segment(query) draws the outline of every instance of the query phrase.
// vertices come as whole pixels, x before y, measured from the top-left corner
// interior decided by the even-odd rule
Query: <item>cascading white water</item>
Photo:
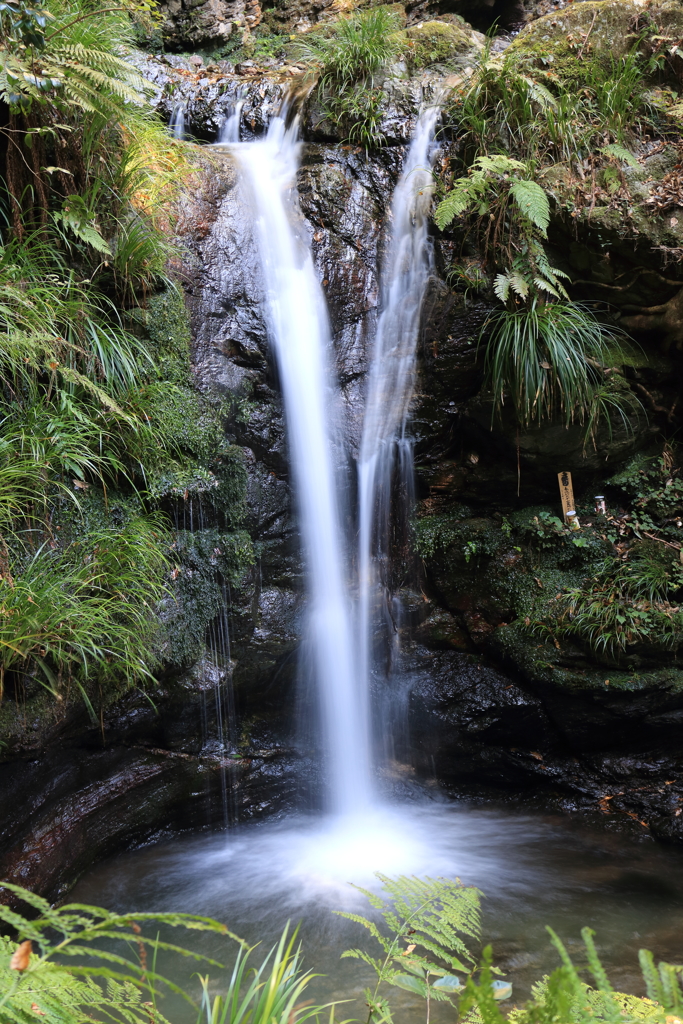
[[[376,618],[382,610],[391,618],[387,595],[392,482],[397,461],[404,489],[412,487],[412,446],[405,433],[414,386],[416,350],[423,299],[432,268],[432,250],[428,237],[428,217],[432,187],[433,135],[439,108],[436,104],[421,112],[392,201],[391,212],[391,241],[382,280],[381,308],[368,380],[358,470],[359,509],[359,546],[358,550],[360,673],[368,686],[372,669],[372,640]]]
[[[323,736],[328,768],[330,809],[337,814],[360,813],[372,804],[372,792],[367,713],[364,704],[365,696],[355,656],[339,507],[339,496],[331,442],[335,393],[329,362],[330,338],[325,301],[302,230],[295,194],[295,181],[300,149],[296,122],[287,129],[283,115],[273,119],[265,139],[233,147],[250,187],[254,208],[254,225],[262,265],[265,289],[264,304],[270,339],[277,357],[286,416],[290,456],[308,573],[309,623],[316,678],[322,706]]]
[[[169,128],[175,139],[185,140],[186,106],[184,102],[180,102],[174,106],[170,117]]]
[[[240,130],[241,114],[244,103],[244,96],[239,96],[231,113],[224,121],[220,131],[218,140],[219,144],[226,144],[239,143],[240,139]]]

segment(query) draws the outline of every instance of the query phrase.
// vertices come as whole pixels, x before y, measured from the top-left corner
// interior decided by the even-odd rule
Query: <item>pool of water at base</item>
[[[286,922],[300,923],[305,967],[320,973],[308,995],[318,1001],[352,999],[338,1010],[337,1019],[365,1019],[363,989],[374,981],[366,964],[339,956],[346,947],[361,946],[374,955],[380,950],[361,926],[333,914],[335,909],[367,914],[367,901],[351,884],[377,889],[376,873],[459,878],[483,890],[483,940],[492,943],[495,961],[513,984],[513,1003],[527,998],[532,984],[559,964],[544,926],[552,926],[581,961],[580,929],[586,925],[595,930],[598,949],[615,988],[644,995],[637,957],[639,947],[650,948],[658,959],[683,962],[683,850],[592,826],[575,818],[470,807],[462,803],[431,803],[381,806],[364,816],[330,819],[305,815],[236,827],[222,833],[186,836],[111,858],[82,878],[68,899],[123,911],[182,911],[213,916],[250,943],[261,942],[255,961],[273,945]],[[228,964],[235,951],[226,939],[212,934],[191,932],[181,935],[175,930],[169,938]],[[422,1002],[408,993],[392,989],[391,999],[398,1024],[412,1024],[425,1019]],[[189,990],[197,990],[196,963],[159,964]],[[193,1012],[170,996],[160,1008],[176,1024],[196,1020]],[[200,967],[218,992],[228,972]],[[437,1024],[454,1019],[454,1010],[441,1003],[432,1019]]]

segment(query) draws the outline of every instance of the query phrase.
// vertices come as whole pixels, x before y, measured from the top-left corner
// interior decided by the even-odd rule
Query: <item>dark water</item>
[[[120,910],[174,910],[213,915],[250,943],[261,942],[264,951],[270,948],[287,920],[300,922],[306,967],[327,976],[316,981],[310,994],[316,999],[355,999],[339,1010],[338,1018],[364,1017],[362,990],[374,980],[370,970],[356,961],[338,958],[345,947],[362,945],[375,956],[379,951],[360,926],[334,915],[334,908],[367,913],[367,901],[348,883],[377,888],[374,872],[456,877],[483,890],[483,938],[493,945],[495,961],[513,982],[514,1002],[527,997],[532,983],[559,965],[556,952],[549,945],[545,924],[555,928],[579,963],[581,955],[580,929],[586,924],[595,930],[599,952],[615,987],[643,995],[637,955],[639,947],[651,948],[657,958],[683,962],[683,850],[614,833],[567,818],[468,808],[460,804],[430,804],[378,809],[362,818],[327,820],[302,817],[236,828],[222,834],[190,836],[120,856],[97,867],[79,883],[71,898]],[[225,964],[234,955],[225,939],[215,936],[174,933],[173,940],[198,948]],[[423,1020],[422,1004],[405,992],[391,997],[401,1023]],[[173,978],[192,989],[195,965],[173,963]],[[186,1009],[168,1006],[163,1010],[176,1021],[193,1019]],[[442,1004],[436,1020],[453,1020],[453,1011]],[[212,967],[210,975],[220,989],[221,972]]]

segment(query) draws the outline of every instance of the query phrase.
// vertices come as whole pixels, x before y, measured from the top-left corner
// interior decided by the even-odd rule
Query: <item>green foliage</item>
[[[157,953],[174,954],[221,967],[217,962],[159,937],[158,927],[215,932],[239,944],[238,953],[225,992],[215,993],[216,983],[202,975],[198,1024],[303,1024],[308,1020],[319,1021],[326,1009],[333,1024],[336,1004],[316,1005],[302,998],[315,975],[303,970],[301,949],[288,927],[258,967],[249,967],[252,949],[213,919],[187,914],[114,914],[97,907],[70,903],[55,909],[45,900],[19,886],[3,883],[15,905],[0,905],[0,919],[17,937],[0,939],[0,1021],[4,1024],[28,1024],[40,1015],[59,1024],[82,1024],[99,1018],[125,1024],[148,1024],[149,1019],[167,1023],[158,1003],[168,990],[192,1002],[190,995],[156,971]],[[392,900],[365,893],[393,933],[387,938],[373,921],[355,914],[342,914],[362,925],[382,947],[386,957],[375,960],[359,949],[343,954],[367,961],[390,984],[426,998],[428,1011],[432,999],[446,1001],[460,993],[459,1018],[478,1024],[584,1024],[662,1024],[683,1012],[682,966],[655,961],[650,951],[640,949],[639,958],[648,999],[615,991],[599,958],[591,928],[582,929],[586,964],[575,965],[558,936],[548,927],[551,941],[560,956],[561,966],[532,987],[532,999],[503,1015],[498,1004],[510,995],[510,985],[497,979],[491,947],[487,945],[477,968],[461,937],[479,939],[479,893],[454,881],[380,877]],[[392,1021],[390,1005],[376,993],[367,993],[371,1021]],[[464,984],[448,971],[454,968],[466,972]],[[21,901],[30,908],[27,914],[13,908]],[[579,972],[588,971],[594,984],[586,984]]]
[[[535,55],[511,51],[499,56],[485,52],[472,80],[455,95],[451,112],[453,126],[464,139],[468,161],[479,155],[503,151],[522,160],[543,164],[565,161],[575,165],[592,153],[606,148],[608,154],[621,159],[625,141],[652,127],[651,112],[645,94],[647,64],[635,47],[626,57],[606,59],[587,52],[579,58],[569,54],[559,59],[546,53]]]
[[[522,162],[503,155],[477,157],[468,171],[468,176],[455,181],[450,192],[437,208],[435,215],[435,223],[442,230],[457,216],[474,208],[480,217],[489,214],[495,202],[501,202],[504,196],[513,200],[518,208],[518,215],[528,221],[545,236],[550,217],[549,204],[546,194],[536,182],[527,178],[509,177],[517,172],[528,172]]]
[[[106,1019],[124,1024],[149,1024],[150,1015],[166,1023],[155,1004],[166,989],[192,1000],[176,983],[156,973],[156,952],[165,951],[220,966],[215,961],[175,944],[160,940],[158,926],[219,933],[243,945],[225,926],[209,918],[188,914],[114,914],[102,908],[80,904],[66,904],[55,909],[44,899],[19,886],[4,882],[2,887],[30,909],[25,913],[0,904],[0,921],[16,932],[16,941],[0,938],[0,1021],[4,1024],[28,1024],[41,1015],[58,1024],[84,1024],[100,1014]],[[145,935],[145,929],[152,926],[157,933],[155,939]]]
[[[40,683],[59,701],[80,690],[87,702],[106,683],[110,688],[151,679],[151,672],[166,659],[167,643],[159,622],[160,609],[173,603],[172,588],[184,567],[161,504],[176,506],[203,495],[202,512],[216,519],[214,547],[225,553],[206,560],[213,590],[236,578],[251,556],[251,542],[238,530],[244,507],[246,478],[240,450],[225,441],[226,423],[234,408],[199,394],[189,367],[189,327],[182,294],[168,279],[171,204],[182,185],[186,168],[183,153],[146,102],[145,84],[124,55],[133,39],[132,21],[154,21],[151,3],[134,0],[113,10],[96,9],[84,0],[48,0],[44,10],[11,0],[0,6],[2,25],[0,95],[10,106],[3,191],[0,196],[8,229],[0,246],[0,683],[16,696],[35,696]]]
[[[60,547],[53,541],[31,554],[30,549],[14,554],[5,549],[0,587],[0,683],[8,671],[20,671],[35,676],[60,701],[72,682],[81,690],[92,712],[84,685],[91,670],[102,680],[111,674],[133,681],[149,679],[154,665],[153,648],[158,629],[156,606],[166,591],[164,579],[169,562],[164,551],[169,539],[158,519],[138,517],[123,528],[89,532],[85,538]]]
[[[493,58],[487,50],[470,81],[455,93],[450,122],[461,143],[460,155],[468,174],[456,178],[435,212],[436,225],[443,230],[457,217],[467,217],[478,233],[482,263],[489,267],[494,293],[507,308],[488,322],[487,376],[498,410],[509,390],[519,424],[526,426],[561,413],[567,424],[576,420],[587,425],[586,436],[595,439],[600,421],[611,431],[614,418],[631,430],[631,418],[642,407],[622,378],[606,375],[609,344],[625,337],[599,323],[587,309],[569,304],[568,275],[552,265],[544,248],[551,214],[550,197],[558,204],[562,198],[547,172],[552,165],[563,163],[584,179],[583,160],[590,158],[592,169],[602,171],[605,187],[613,193],[622,189],[621,162],[636,163],[626,144],[648,120],[641,116],[646,106],[643,96],[646,67],[635,50],[621,60],[601,60],[588,54],[549,66],[553,59],[513,51]]]
[[[102,1019],[121,1024],[169,1024],[159,1005],[167,991],[181,995],[193,1008],[197,1005],[188,993],[156,970],[157,955],[161,952],[222,968],[219,962],[159,937],[159,928],[214,932],[238,944],[237,958],[224,993],[214,994],[217,982],[200,974],[201,994],[197,1011],[197,1024],[300,1024],[326,1016],[334,1024],[334,1004],[317,1005],[303,998],[315,974],[303,971],[301,948],[295,945],[297,933],[286,926],[279,941],[257,968],[248,964],[253,949],[215,920],[195,915],[173,913],[116,915],[102,908],[80,904],[66,904],[54,910],[47,901],[18,886],[4,883],[4,889],[31,908],[26,915],[0,904],[0,921],[16,932],[16,941],[0,937],[0,1023],[5,1024],[28,1024],[41,1016],[56,1024],[81,1024]],[[155,938],[145,933],[153,929]]]
[[[494,412],[502,410],[508,394],[520,426],[525,426],[558,416],[568,425],[576,421],[588,424],[587,436],[595,436],[600,415],[609,422],[610,409],[638,408],[639,403],[628,388],[621,390],[613,375],[605,376],[614,356],[614,349],[622,338],[621,333],[597,320],[590,310],[577,304],[559,302],[547,303],[533,301],[517,311],[504,310],[491,314],[482,331],[487,338],[485,365],[485,380],[494,397]]]
[[[343,90],[354,83],[364,80],[373,80],[390,60],[400,52],[400,41],[392,37],[399,27],[396,15],[381,6],[365,11],[360,11],[338,21],[329,35],[312,34],[301,42],[300,57],[316,64],[319,76],[319,84],[325,91],[333,89]]]
[[[589,927],[582,930],[588,970],[596,984],[593,988],[582,980],[564,945],[554,931],[548,928],[552,943],[560,955],[563,965],[532,987],[532,999],[523,1006],[514,1008],[506,1018],[512,1024],[628,1024],[664,1024],[668,1016],[681,1013],[682,993],[678,980],[683,968],[665,963],[655,968],[651,952],[641,949],[639,956],[649,998],[645,999],[615,991],[600,960],[593,939],[594,933]],[[467,1019],[485,1024],[502,1024],[505,1019],[491,995],[491,949],[484,950],[479,986],[470,978],[460,1005],[461,1014],[471,1013]]]
[[[345,951],[342,956],[361,960],[373,968],[378,979],[374,990],[367,989],[365,994],[369,1009],[368,1022],[392,1021],[389,1004],[379,991],[383,984],[400,988],[419,994],[428,1000],[447,1001],[463,987],[453,970],[468,971],[472,969],[473,959],[464,940],[469,939],[477,940],[480,932],[480,892],[476,888],[463,886],[459,881],[401,876],[393,879],[378,873],[386,899],[360,887],[372,907],[380,914],[389,930],[387,937],[374,921],[353,913],[337,911],[339,915],[355,922],[365,928],[381,947],[385,956],[374,957],[358,948]]]
[[[52,107],[61,114],[70,113],[74,107],[89,113],[104,113],[108,117],[125,117],[125,103],[140,103],[143,82],[138,72],[115,52],[116,47],[131,40],[129,19],[122,10],[106,11],[85,9],[77,4],[51,4],[31,17],[37,27],[31,33],[28,45],[26,39],[26,8],[19,20],[15,17],[13,31],[5,37],[5,51],[0,76],[0,98],[11,108],[29,112],[34,107]]]
[[[360,11],[338,21],[328,35],[311,33],[297,45],[299,58],[315,66],[318,75],[317,96],[321,103],[326,120],[343,133],[348,141],[360,143],[368,149],[380,145],[384,138],[379,128],[381,93],[377,80],[385,65],[398,56],[402,45],[397,31],[399,26],[396,16],[382,6],[365,11]]]
[[[305,990],[316,975],[303,971],[301,947],[295,947],[297,931],[289,936],[289,926],[286,926],[277,945],[271,950],[258,968],[248,968],[248,960],[252,949],[240,948],[225,995],[210,996],[208,977],[201,978],[203,991],[198,1024],[281,1024],[302,1023],[311,1019],[318,1020],[325,1007],[302,1002]]]
[[[683,638],[683,614],[676,597],[683,587],[683,570],[678,560],[666,555],[660,557],[647,549],[625,563],[609,558],[589,582],[559,595],[555,600],[556,618],[547,627],[558,637],[567,636],[574,637],[588,644],[593,651],[614,657],[631,646],[644,644],[663,649],[677,649]]]
[[[683,481],[675,450],[671,445],[666,444],[661,454],[654,455],[640,454],[631,461],[626,468],[608,480],[610,486],[617,488],[621,496],[630,505],[630,518],[628,524],[636,537],[641,538],[647,533],[656,532],[659,537],[675,545],[679,544],[681,540],[679,523],[683,523]]]

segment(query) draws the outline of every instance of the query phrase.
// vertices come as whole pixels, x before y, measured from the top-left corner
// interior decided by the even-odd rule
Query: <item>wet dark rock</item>
[[[280,110],[285,97],[292,87],[295,76],[288,72],[267,76],[261,73],[255,78],[236,74],[233,66],[225,62],[198,69],[188,58],[166,55],[157,57],[139,53],[133,55],[133,61],[147,81],[154,87],[151,102],[169,122],[174,109],[182,105],[185,113],[185,129],[188,136],[204,142],[216,142],[226,121],[234,111],[237,103],[242,102],[241,127],[244,141],[264,132],[271,117]]]
[[[55,900],[65,893],[83,872],[111,854],[185,830],[224,827],[226,816],[243,820],[290,805],[296,785],[291,756],[288,769],[271,770],[266,759],[248,759],[229,762],[160,749],[116,747],[99,751],[81,747],[69,750],[56,749],[32,761],[18,761],[0,766],[0,876]],[[227,806],[223,802],[224,783],[230,796]]]
[[[260,0],[168,0],[162,7],[164,18],[162,29],[164,40],[169,49],[185,50],[189,48],[222,45],[234,35],[245,37],[261,23],[262,15]]]
[[[557,692],[517,682],[468,654],[426,652],[415,654],[409,708],[412,757],[418,771],[433,777],[453,795],[477,794],[490,799],[495,792],[535,801],[537,806],[554,806],[569,812],[598,813],[607,823],[633,827],[658,838],[683,840],[683,762],[672,726],[680,714],[681,695],[643,694],[608,694],[605,700],[593,700],[587,693],[573,695],[573,708],[557,700]],[[659,707],[672,707],[674,715],[671,723],[662,721]],[[636,734],[638,721],[642,727],[639,738]]]

